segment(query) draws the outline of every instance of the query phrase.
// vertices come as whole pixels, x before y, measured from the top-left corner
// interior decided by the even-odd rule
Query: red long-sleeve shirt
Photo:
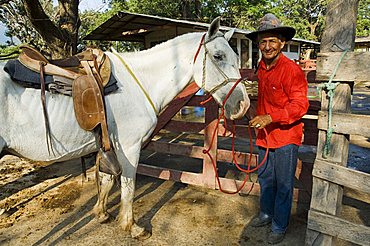
[[[307,111],[309,104],[307,96],[308,84],[304,74],[302,70],[299,66],[282,54],[280,54],[277,62],[267,70],[266,65],[262,59],[260,62],[258,72],[258,91],[257,114],[262,115],[269,114],[272,119],[272,123],[265,127],[268,134],[266,142],[266,134],[260,130],[257,137],[256,144],[262,147],[277,148],[290,144],[302,145],[303,124],[301,119]]]

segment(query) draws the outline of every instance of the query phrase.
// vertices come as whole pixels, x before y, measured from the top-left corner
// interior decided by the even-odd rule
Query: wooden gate
[[[224,167],[226,163],[231,162],[233,158],[231,149],[218,146],[219,137],[230,138],[232,134],[231,131],[232,122],[227,121],[226,128],[224,122],[218,124],[219,108],[216,102],[212,100],[203,105],[199,104],[207,98],[203,96],[194,95],[199,88],[195,84],[191,84],[174,100],[160,116],[157,127],[152,136],[155,136],[161,129],[179,134],[185,132],[202,134],[203,138],[203,146],[199,146],[157,141],[149,141],[144,149],[174,155],[180,155],[202,160],[202,169],[201,173],[177,170],[173,168],[164,168],[153,165],[140,163],[138,167],[138,173],[167,180],[171,180],[188,184],[196,185],[213,189],[219,189],[215,174],[214,168],[211,160],[203,151],[211,146],[210,153],[218,168]],[[313,159],[309,160],[299,160],[296,176],[298,182],[294,192],[294,201],[298,200],[308,202],[310,198],[311,185],[312,179],[311,175]],[[320,107],[318,101],[311,101],[309,112],[313,115],[306,115],[304,120],[305,126],[305,130],[308,134],[305,138],[305,144],[317,144],[317,112]],[[205,113],[204,122],[190,122],[178,121],[171,119],[184,105],[196,107],[204,107]],[[235,121],[235,125],[236,138],[241,139],[247,146],[249,142],[248,125],[248,120],[246,119]],[[220,177],[221,188],[230,192],[234,192],[244,181],[232,178]],[[251,158],[251,168],[255,167],[257,163],[257,155],[255,151],[250,157],[248,151],[236,151],[236,159],[238,163],[245,164]],[[241,193],[259,195],[259,184],[255,181],[249,180],[241,191]],[[218,125],[217,137],[212,139],[213,132]],[[251,97],[252,108],[256,103],[257,97]],[[252,136],[255,140],[255,134],[252,128]],[[183,163],[184,167],[189,163]]]

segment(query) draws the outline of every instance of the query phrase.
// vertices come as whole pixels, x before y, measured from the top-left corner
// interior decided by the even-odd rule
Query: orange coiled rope
[[[236,159],[235,146],[235,123],[233,120],[232,139],[232,162],[237,168],[239,170],[247,174],[241,186],[237,188],[237,190],[233,192],[227,191],[222,189],[222,188],[215,161],[210,153],[210,149],[211,149],[214,142],[214,138],[218,135],[217,133],[220,122],[222,118],[224,120],[225,128],[226,129],[225,111],[224,107],[226,102],[236,86],[240,83],[241,79],[239,79],[230,90],[226,96],[223,102],[221,113],[218,118],[217,124],[212,134],[211,143],[208,149],[203,149],[203,153],[208,155],[212,163],[218,185],[221,192],[228,194],[235,194],[241,191],[245,185],[249,177],[249,174],[257,170],[265,163],[268,155],[269,148],[267,143],[266,153],[263,159],[255,168],[251,169],[252,156],[253,150],[253,144],[251,130],[250,126],[248,126],[248,130],[250,139],[250,155],[247,166],[247,170],[240,167]],[[212,97],[211,96],[200,104],[202,105],[210,101]],[[267,137],[267,132],[265,128],[263,129]]]

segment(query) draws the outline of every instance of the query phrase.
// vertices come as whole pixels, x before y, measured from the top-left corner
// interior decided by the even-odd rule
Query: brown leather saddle
[[[116,160],[115,154],[111,147],[108,135],[108,129],[106,117],[103,88],[108,84],[111,72],[111,66],[109,58],[99,49],[88,49],[80,53],[65,59],[55,60],[49,60],[37,50],[27,45],[20,45],[21,53],[18,59],[22,64],[32,70],[40,73],[41,87],[41,95],[43,107],[46,130],[48,149],[52,148],[48,118],[46,108],[44,74],[59,76],[73,81],[72,86],[72,93],[75,115],[80,127],[85,130],[91,131],[100,125],[101,131],[101,139],[103,155],[108,157],[108,160],[101,161],[102,164]],[[112,167],[106,167],[106,169],[112,169],[110,174],[119,175],[121,171],[118,165],[114,163]]]

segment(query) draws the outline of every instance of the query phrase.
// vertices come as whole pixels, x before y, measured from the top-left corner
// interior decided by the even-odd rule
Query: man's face
[[[281,40],[278,36],[277,34],[269,33],[263,33],[265,34],[261,34],[258,38],[258,45],[264,59],[271,60],[272,60],[278,56],[285,44],[285,41]]]

